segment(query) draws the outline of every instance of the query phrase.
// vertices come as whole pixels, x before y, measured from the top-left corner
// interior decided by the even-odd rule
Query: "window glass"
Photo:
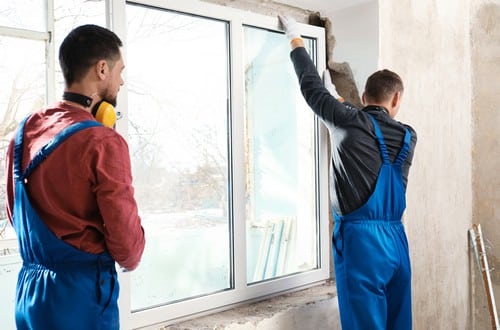
[[[105,11],[105,0],[54,0],[54,14],[56,30],[56,39],[62,40],[72,28],[76,27],[83,24],[94,24],[104,26],[106,25]]]
[[[247,232],[247,281],[251,283],[318,268],[318,233],[315,196],[314,116],[304,101],[289,57],[290,49],[283,34],[252,27],[244,27],[245,83],[245,143],[247,186],[246,224]],[[313,42],[306,39],[307,48],[312,52]]]
[[[4,0],[0,2],[0,26],[40,31],[46,31],[45,17],[46,17],[45,13],[46,9],[45,1],[39,0],[16,0],[14,1]]]
[[[0,165],[0,206],[0,291],[5,299],[0,310],[0,329],[14,329],[14,307],[15,287],[17,280],[17,274],[22,262],[18,253],[16,236],[12,227],[7,219],[7,215],[4,207],[5,203],[5,181],[4,164],[7,147],[20,121],[29,113],[43,106],[46,97],[45,92],[45,42],[13,38],[0,36],[0,90]]]
[[[128,106],[129,125],[128,130],[136,195],[147,240],[146,248],[139,268],[132,273],[131,303],[133,311],[227,289],[231,287],[230,252],[230,224],[228,195],[228,70],[227,23],[143,6],[127,5],[128,30],[127,34]]]

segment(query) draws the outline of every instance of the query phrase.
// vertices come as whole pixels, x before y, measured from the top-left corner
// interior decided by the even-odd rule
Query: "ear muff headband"
[[[63,95],[63,100],[71,101],[81,105],[87,108],[88,106],[89,108],[92,103],[92,98],[89,97],[81,94],[69,92],[64,92]]]
[[[95,105],[92,111],[92,115],[96,118],[96,120],[102,124],[107,127],[114,128],[115,124],[117,120],[117,116],[113,106],[109,103],[105,101],[101,101]],[[71,101],[79,104],[87,108],[92,104],[92,98],[81,94],[69,92],[63,92],[63,100]]]
[[[117,116],[113,106],[109,103],[105,101],[100,101],[102,102],[97,103],[92,112],[92,113],[98,122],[102,123],[103,125],[107,127],[114,128],[115,124],[117,120]]]

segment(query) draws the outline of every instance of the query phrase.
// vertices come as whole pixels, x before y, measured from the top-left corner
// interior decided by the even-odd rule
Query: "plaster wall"
[[[470,0],[443,1],[439,0],[413,1],[409,0],[379,1],[380,49],[379,66],[391,69],[399,73],[405,82],[405,91],[400,112],[397,119],[411,124],[418,132],[418,142],[407,190],[407,208],[405,219],[413,267],[413,320],[415,329],[472,329],[471,316],[471,299],[468,231],[472,222],[472,214],[471,99],[472,95],[469,32]]]
[[[378,1],[372,1],[334,11],[329,17],[332,22],[332,28],[336,41],[335,47],[333,51],[333,60],[336,62],[346,62],[350,65],[359,93],[363,92],[366,79],[377,69],[379,52],[379,34],[378,5]]]
[[[500,0],[478,0],[473,2],[471,17],[472,98],[473,134],[472,159],[473,173],[472,177],[473,191],[473,222],[481,224],[487,251],[488,263],[492,269],[491,275],[495,290],[494,294],[497,302],[497,311],[500,303],[500,178],[498,174],[500,166],[500,91]],[[474,289],[476,293],[474,299],[474,315],[477,325],[487,329],[490,321],[483,284],[480,279],[479,272],[476,266],[474,270],[477,275]]]

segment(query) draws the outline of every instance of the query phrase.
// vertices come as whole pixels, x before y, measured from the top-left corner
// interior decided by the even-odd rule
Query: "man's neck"
[[[96,103],[100,101],[96,91],[88,88],[81,84],[75,83],[70,87],[66,87],[64,91],[63,98],[63,102],[76,106],[90,112],[92,108]],[[70,97],[64,97],[65,94],[70,95]],[[76,94],[78,96],[73,96]]]

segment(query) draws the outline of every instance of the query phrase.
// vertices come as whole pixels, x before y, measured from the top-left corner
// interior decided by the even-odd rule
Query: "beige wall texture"
[[[468,230],[472,224],[471,149],[472,126],[471,121],[471,75],[469,29],[470,5],[469,0],[444,1],[440,0],[415,1],[411,0],[379,1],[380,41],[379,66],[391,68],[400,74],[405,82],[405,93],[399,119],[412,125],[418,132],[418,143],[409,180],[407,207],[405,219],[411,253],[413,271],[414,329],[471,329],[470,305],[470,286]]]
[[[472,86],[473,98],[472,102],[473,130],[472,162],[473,170],[472,174],[473,194],[473,222],[481,224],[485,241],[488,260],[494,285],[497,308],[500,303],[500,170],[500,0],[478,0],[473,2],[471,20]],[[489,317],[484,290],[476,267],[477,280],[475,282],[474,316],[477,326],[481,325],[484,330],[488,328]]]
[[[406,223],[412,256],[414,297],[414,329],[490,329],[490,320],[481,276],[468,241],[467,232],[473,222],[482,224],[490,267],[500,269],[500,179],[498,170],[500,163],[500,92],[500,4],[499,0],[413,1],[380,1],[380,67],[389,66],[401,73],[406,83],[406,98],[400,118],[413,124],[420,134],[408,191],[408,208],[406,214]],[[500,295],[500,272],[492,270],[496,298]]]

